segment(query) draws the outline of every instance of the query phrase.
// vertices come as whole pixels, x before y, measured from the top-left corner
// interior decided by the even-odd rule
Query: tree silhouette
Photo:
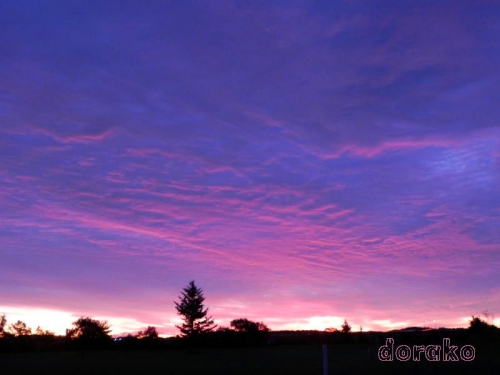
[[[5,314],[4,314],[0,316],[0,337],[3,337],[5,332],[4,333],[4,329],[6,324],[6,319]]]
[[[472,318],[470,321],[469,330],[473,332],[480,332],[493,328],[497,328],[493,325],[491,325],[486,322],[479,317],[472,316]]]
[[[143,331],[139,331],[139,332],[136,337],[140,339],[146,338],[147,339],[154,339],[158,338],[158,333],[155,327],[149,326]]]
[[[235,331],[242,332],[254,333],[259,332],[268,332],[269,328],[263,323],[259,322],[254,322],[244,318],[240,319],[234,319],[234,320],[230,322],[230,325]]]
[[[35,334],[41,336],[55,336],[55,333],[51,331],[47,330],[43,330],[39,325],[36,329],[36,330]]]
[[[267,334],[270,330],[264,323],[260,322],[254,322],[244,318],[239,319],[235,319],[230,322],[230,326],[234,329],[233,334],[237,335],[233,339],[235,345],[249,346],[260,345],[266,342]]]
[[[346,333],[350,333],[351,331],[351,327],[348,323],[346,319],[345,318],[344,322],[341,327],[341,332]]]
[[[32,332],[31,328],[27,327],[25,323],[19,320],[18,321],[10,325],[8,329],[14,336],[23,336],[30,335],[33,333]]]
[[[201,289],[196,286],[193,279],[183,291],[179,297],[180,302],[174,302],[175,304],[178,315],[181,315],[184,322],[181,326],[176,326],[181,332],[183,337],[193,338],[201,334],[213,331],[216,327],[211,317],[207,316],[208,312],[208,308],[204,309],[203,303],[205,299]]]
[[[110,341],[111,337],[109,333],[111,330],[108,322],[104,321],[95,320],[88,317],[86,318],[83,317],[73,322],[74,328],[66,330],[66,337],[72,339],[81,344],[84,348],[103,344]]]

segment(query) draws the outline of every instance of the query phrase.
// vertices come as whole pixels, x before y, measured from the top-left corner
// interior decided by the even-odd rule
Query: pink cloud
[[[341,146],[333,153],[319,153],[320,157],[325,160],[337,158],[344,155],[351,155],[369,158],[375,157],[387,152],[394,151],[409,151],[429,147],[433,147],[448,148],[458,146],[465,142],[458,142],[454,140],[444,139],[424,139],[420,140],[403,140],[385,141],[378,145],[370,146],[361,146],[355,145]]]
[[[45,135],[57,141],[65,144],[78,143],[89,144],[93,143],[100,142],[111,137],[116,134],[115,130],[111,129],[105,130],[96,134],[62,134],[59,132],[46,128],[29,126],[28,128],[30,132],[33,132]],[[59,150],[65,150],[64,148]]]

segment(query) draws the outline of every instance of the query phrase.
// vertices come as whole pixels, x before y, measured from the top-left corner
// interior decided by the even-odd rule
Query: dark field
[[[181,375],[214,374],[268,375],[275,374],[291,375],[298,374],[322,374],[322,350],[320,345],[308,345],[304,346],[279,346],[255,348],[223,349],[197,349],[193,354],[184,349],[156,350],[107,351],[24,353],[0,353],[0,374],[33,374],[37,375],[46,374],[54,375],[79,374],[121,374],[125,375],[148,374],[177,374]],[[446,362],[430,363],[425,361],[419,362],[380,362],[377,357],[378,346],[371,346],[368,355],[368,346],[364,345],[329,345],[329,374],[468,374],[500,374],[500,349],[493,346],[476,349],[476,357],[475,361],[454,363]]]

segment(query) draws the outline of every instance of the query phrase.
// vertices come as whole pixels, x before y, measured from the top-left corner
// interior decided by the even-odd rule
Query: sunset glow
[[[69,2],[56,0],[47,2],[1,2],[3,51],[0,55],[0,309],[10,324],[20,319],[34,330],[38,326],[62,335],[80,315],[109,321],[114,335],[137,331],[154,325],[162,336],[178,335],[179,318],[173,304],[191,279],[204,291],[205,303],[216,324],[225,326],[238,317],[263,322],[273,330],[340,328],[345,318],[354,330],[392,330],[410,326],[466,327],[471,315],[491,314],[489,321],[500,324],[500,48],[500,8],[487,2],[371,2],[342,1],[290,2]]]

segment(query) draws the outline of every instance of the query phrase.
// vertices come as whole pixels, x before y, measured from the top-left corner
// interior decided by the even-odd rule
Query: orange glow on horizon
[[[459,318],[447,324],[443,321],[428,321],[417,323],[417,320],[396,321],[392,320],[376,320],[348,318],[337,316],[314,316],[298,319],[289,317],[288,319],[271,317],[257,320],[261,321],[274,331],[287,330],[312,330],[323,331],[329,328],[341,329],[345,318],[351,326],[352,332],[358,332],[362,326],[364,332],[371,331],[388,331],[413,326],[428,326],[432,328],[446,327],[465,328],[469,325],[470,317]],[[40,307],[22,307],[0,306],[0,315],[5,314],[7,321],[6,330],[10,324],[19,320],[24,321],[34,334],[37,327],[54,332],[57,335],[65,335],[66,329],[71,328],[73,322],[77,320],[81,315],[66,311]],[[170,337],[179,334],[178,329],[174,326],[183,323],[178,315],[167,316],[163,323],[145,322],[135,318],[112,316],[95,316],[84,314],[94,319],[105,320],[111,325],[111,335],[116,336],[130,334],[134,334],[148,326],[155,326],[162,337]],[[215,323],[219,326],[228,326],[232,319],[215,319]],[[492,319],[487,323],[500,325],[500,318]]]

